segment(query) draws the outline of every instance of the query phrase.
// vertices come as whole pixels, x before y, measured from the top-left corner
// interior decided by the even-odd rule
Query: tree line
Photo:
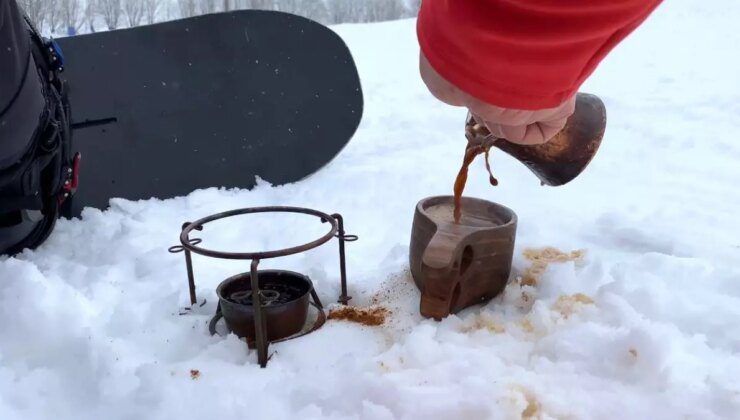
[[[258,9],[282,11],[304,16],[325,24],[386,21],[415,16],[418,11],[421,0],[19,0],[26,12],[39,29],[46,34],[68,35],[129,27],[216,12],[243,9]]]

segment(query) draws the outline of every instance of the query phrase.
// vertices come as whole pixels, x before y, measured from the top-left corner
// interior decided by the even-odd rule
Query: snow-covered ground
[[[740,3],[732,1],[671,0],[605,61],[582,90],[598,94],[606,101],[610,121],[602,149],[586,173],[571,184],[557,189],[542,187],[522,165],[498,152],[491,159],[501,187],[490,188],[481,160],[472,169],[467,194],[503,203],[519,213],[519,229],[512,281],[501,298],[436,323],[418,316],[418,294],[407,271],[408,241],[415,202],[426,196],[449,193],[462,156],[464,111],[436,103],[424,89],[416,73],[417,51],[413,21],[336,27],[356,56],[366,96],[366,115],[356,136],[336,160],[317,174],[297,184],[275,187],[263,183],[252,191],[203,190],[175,200],[135,202],[114,201],[109,211],[87,210],[82,220],[62,221],[50,240],[39,250],[0,260],[0,419],[244,419],[249,418],[416,419],[617,418],[674,419],[740,418],[740,191],[740,81],[739,33]],[[209,303],[194,315],[178,316],[178,308],[188,303],[183,258],[166,252],[177,241],[179,223],[219,211],[254,205],[301,205],[344,214],[348,231],[361,237],[347,248],[352,305],[367,306],[377,294],[393,315],[379,328],[332,320],[314,335],[270,347],[274,353],[267,369],[261,369],[236,337],[210,337],[206,324],[215,307],[215,288],[221,279],[249,267],[194,258],[199,292]],[[254,216],[210,227],[201,235],[212,247],[252,250],[280,247],[309,240],[326,227],[305,218]],[[296,269],[311,275],[324,302],[334,302],[338,293],[337,251],[334,243],[300,257],[263,261],[263,267]],[[525,248],[585,249],[582,261],[550,264],[533,287],[515,282],[533,264],[522,255]]]

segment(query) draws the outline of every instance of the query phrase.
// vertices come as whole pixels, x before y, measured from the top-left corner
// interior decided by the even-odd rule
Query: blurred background
[[[421,0],[19,0],[26,12],[44,35],[64,36],[132,27],[217,12],[244,9],[259,9],[283,11],[307,17],[326,25],[345,23],[388,21],[416,16]]]

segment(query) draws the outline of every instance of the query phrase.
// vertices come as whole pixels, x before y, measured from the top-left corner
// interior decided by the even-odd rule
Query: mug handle
[[[440,320],[449,315],[451,308],[451,301],[453,297],[454,289],[459,280],[455,276],[457,272],[455,265],[460,244],[460,235],[454,235],[447,231],[439,229],[434,235],[424,251],[421,263],[421,272],[425,280],[421,296],[420,311],[423,316]]]
[[[446,231],[447,230],[438,229],[425,249],[422,256],[422,265],[423,269],[441,270],[447,269],[451,269],[455,261],[458,248],[460,244],[460,236]]]

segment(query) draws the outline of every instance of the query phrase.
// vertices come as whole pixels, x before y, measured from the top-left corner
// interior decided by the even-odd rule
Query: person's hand
[[[575,95],[557,107],[539,110],[525,110],[501,108],[484,102],[464,92],[446,80],[434,70],[423,54],[420,54],[420,72],[423,80],[431,93],[439,100],[450,105],[467,107],[478,123],[484,124],[495,137],[503,138],[513,143],[530,145],[545,143],[554,136],[564,127],[568,117],[573,114],[575,107]]]

